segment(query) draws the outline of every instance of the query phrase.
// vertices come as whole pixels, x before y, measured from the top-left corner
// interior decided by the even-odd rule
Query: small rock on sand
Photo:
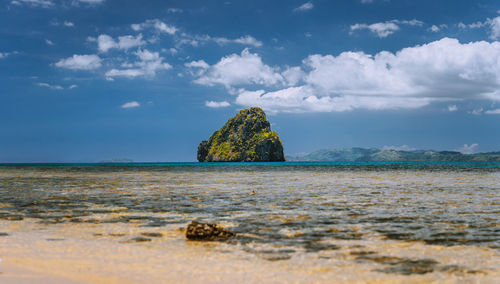
[[[215,224],[207,223],[201,223],[196,221],[192,221],[187,227],[186,232],[186,238],[189,240],[212,241],[213,240],[224,240],[235,235],[234,233]]]

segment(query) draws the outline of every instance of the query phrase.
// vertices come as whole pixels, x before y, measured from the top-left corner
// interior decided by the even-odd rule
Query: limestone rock
[[[223,127],[212,134],[208,141],[203,141],[198,145],[197,159],[201,162],[254,162],[283,161],[285,160],[282,143],[276,132],[271,131],[269,122],[263,110],[256,107],[240,111],[235,117],[230,119]]]

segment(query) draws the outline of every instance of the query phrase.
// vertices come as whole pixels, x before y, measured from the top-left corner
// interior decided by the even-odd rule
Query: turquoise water
[[[385,258],[387,252],[362,249],[377,240],[383,244],[398,242],[420,243],[427,246],[462,247],[478,247],[498,252],[500,245],[500,163],[303,163],[286,162],[280,163],[172,163],[96,164],[5,164],[0,166],[0,221],[5,222],[33,220],[46,227],[58,224],[127,224],[146,228],[171,227],[183,227],[192,220],[222,224],[238,235],[226,243],[238,250],[272,261],[289,261],[303,254],[325,257],[324,252],[355,249],[352,253],[353,263],[374,263],[374,270],[384,273],[447,273],[447,262],[424,255],[420,258]],[[489,271],[472,261],[461,271]]]

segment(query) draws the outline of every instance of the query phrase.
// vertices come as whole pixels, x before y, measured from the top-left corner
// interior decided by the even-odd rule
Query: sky
[[[294,156],[327,148],[374,147],[382,149],[413,149],[454,150],[466,153],[500,151],[500,2],[496,0],[310,0],[200,1],[66,0],[1,0],[0,5],[0,162],[94,162],[115,158],[125,158],[143,162],[196,161],[196,147],[240,110],[257,105],[265,110],[273,128],[281,137],[286,155]]]

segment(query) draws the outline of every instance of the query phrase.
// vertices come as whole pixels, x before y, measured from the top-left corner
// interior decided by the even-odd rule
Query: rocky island
[[[198,145],[197,159],[201,162],[260,162],[283,161],[285,160],[282,143],[276,132],[271,131],[269,122],[263,110],[257,107],[242,110],[234,117],[230,118],[222,128],[214,132],[210,137],[208,141],[203,141]]]

